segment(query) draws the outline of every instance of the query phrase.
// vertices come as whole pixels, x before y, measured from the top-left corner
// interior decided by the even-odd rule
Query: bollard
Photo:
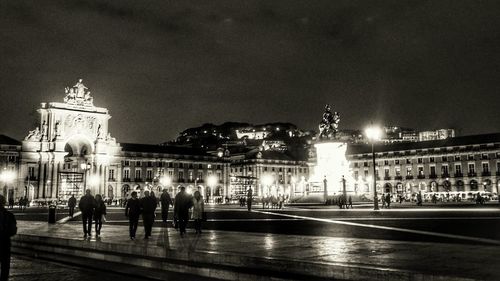
[[[52,203],[49,207],[48,219],[48,223],[54,224],[55,222],[56,224],[56,205],[52,205]]]

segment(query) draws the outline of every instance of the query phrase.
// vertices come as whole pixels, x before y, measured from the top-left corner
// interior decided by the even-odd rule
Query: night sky
[[[316,129],[326,102],[342,115],[340,128],[362,128],[371,122],[426,129],[454,127],[463,135],[500,131],[500,1],[460,0],[434,1],[310,1],[234,1],[43,1],[0,0],[0,76],[1,114],[0,133],[21,139],[34,127],[40,102],[62,102],[65,86],[73,86],[80,77],[91,90],[95,105],[108,108],[113,117],[110,121],[110,132],[120,142],[158,143],[175,138],[180,131],[209,122],[218,124],[228,121],[257,123],[276,122],[292,122],[304,129]]]

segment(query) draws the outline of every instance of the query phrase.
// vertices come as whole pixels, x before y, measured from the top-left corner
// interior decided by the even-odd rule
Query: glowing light
[[[344,176],[346,183],[346,187],[347,191],[353,187],[352,184],[353,180],[349,168],[349,163],[346,157],[347,144],[341,142],[323,142],[315,144],[317,155],[317,164],[315,165],[313,175],[309,180],[320,186],[323,186],[323,180],[327,179],[327,190],[326,195],[334,194],[343,190],[342,181],[342,177]]]
[[[95,175],[91,175],[88,180],[89,185],[94,186],[98,185],[99,184],[99,180],[100,180],[99,176]]]
[[[164,176],[160,178],[160,181],[162,185],[166,186],[170,186],[172,183],[172,179],[168,176]]]
[[[209,175],[207,178],[207,185],[211,187],[215,187],[218,182],[218,180],[217,176],[213,175]]]
[[[16,177],[14,172],[9,170],[4,170],[1,175],[1,178],[3,182],[10,182],[14,180],[15,178]]]
[[[376,126],[371,126],[365,129],[365,133],[368,139],[372,141],[377,141],[381,139],[382,135],[382,131],[380,127]]]
[[[271,175],[265,174],[267,175],[263,175],[261,179],[261,183],[266,186],[270,186],[273,182],[273,177]]]

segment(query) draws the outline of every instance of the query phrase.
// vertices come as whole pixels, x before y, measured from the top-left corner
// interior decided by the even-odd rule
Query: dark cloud
[[[361,127],[373,120],[381,122],[425,129],[453,126],[461,129],[464,134],[498,131],[500,116],[496,109],[500,63],[498,48],[500,41],[499,3],[495,1],[142,1],[95,1],[1,1],[0,7],[0,92],[4,101],[0,106],[4,116],[0,130],[21,139],[32,126],[31,110],[41,102],[62,100],[64,87],[82,77],[92,90],[97,105],[108,107],[112,115],[111,132],[121,141],[158,142],[172,138],[185,128],[207,122],[220,123],[231,120],[258,123],[277,121],[290,121],[304,128],[315,128],[325,103],[331,103],[342,115],[342,128]]]

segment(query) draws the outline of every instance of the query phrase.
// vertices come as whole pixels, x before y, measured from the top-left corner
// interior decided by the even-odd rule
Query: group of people
[[[189,220],[189,211],[192,207],[191,219],[194,219],[194,227],[197,235],[202,233],[202,221],[206,219],[204,209],[204,200],[199,191],[195,191],[193,196],[187,193],[185,187],[181,186],[179,192],[173,201],[166,189],[164,190],[158,201],[152,192],[144,191],[144,195],[140,200],[136,191],[131,193],[131,198],[126,201],[125,214],[129,219],[129,234],[131,240],[135,240],[137,228],[140,216],[142,215],[145,234],[144,239],[149,239],[155,219],[155,213],[158,203],[161,203],[161,207],[162,221],[167,224],[169,208],[173,205],[174,209],[173,221],[175,229],[179,229],[181,237],[185,236],[187,224]]]
[[[263,210],[265,208],[282,209],[284,205],[285,201],[289,200],[288,199],[288,198],[281,194],[280,194],[276,196],[274,195],[262,197],[262,206]]]
[[[101,231],[102,225],[103,220],[105,220],[106,210],[106,206],[100,194],[97,194],[95,197],[91,195],[90,189],[87,189],[84,196],[82,196],[79,202],[78,206],[81,212],[83,226],[84,236],[86,238],[90,238],[91,236],[93,220],[95,223],[96,238],[99,237]],[[74,208],[72,209],[70,205],[70,215],[73,216]],[[76,204],[76,198],[75,200],[75,206]],[[72,201],[74,199],[69,199]],[[74,196],[71,197],[74,198]]]

